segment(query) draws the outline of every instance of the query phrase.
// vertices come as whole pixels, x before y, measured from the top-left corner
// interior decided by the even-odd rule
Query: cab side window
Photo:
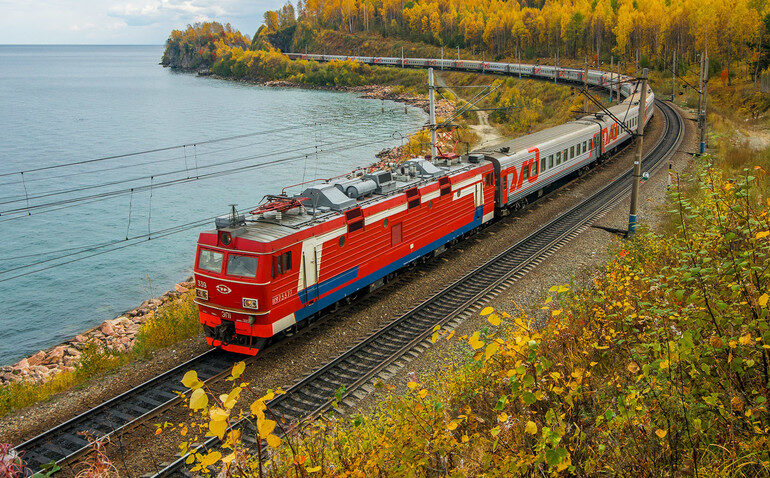
[[[292,266],[292,260],[291,251],[289,251],[279,255],[273,256],[272,269],[272,277],[275,278],[291,270]]]

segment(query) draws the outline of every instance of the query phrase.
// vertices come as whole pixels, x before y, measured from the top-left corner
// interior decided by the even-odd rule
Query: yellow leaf
[[[241,376],[245,369],[246,365],[244,361],[240,361],[233,366],[232,372],[232,376],[235,380],[236,379]]]
[[[221,459],[222,456],[220,452],[216,451],[212,451],[202,458],[200,462],[200,466],[206,467],[212,465]]]
[[[493,437],[496,437],[500,432],[500,427],[498,426],[499,427],[495,427],[489,431]]]
[[[438,332],[434,332],[431,337],[431,343],[435,343],[438,339],[439,338],[439,334]]]
[[[202,385],[199,379],[198,380],[197,372],[193,370],[189,370],[191,371],[186,372],[181,382],[185,387],[193,389],[198,388]]]
[[[427,396],[428,392],[426,389],[422,389],[419,393],[419,395],[421,398],[425,398]]]
[[[663,369],[667,369],[669,366],[669,362],[668,360],[664,360],[660,362],[660,368]]]
[[[158,435],[162,433],[163,429],[159,427],[159,428],[156,429],[155,434],[156,435]]]
[[[461,438],[462,443],[467,443],[469,441],[469,437],[467,435],[463,435]]]
[[[272,400],[275,396],[275,393],[271,390],[269,390],[262,398],[261,400],[268,401]]]
[[[485,354],[485,359],[488,359],[499,351],[499,346],[497,342],[492,342],[486,347]]]
[[[552,297],[550,296],[548,296],[544,302],[544,304],[550,304],[548,303],[552,302]]]
[[[562,313],[562,309],[552,310],[552,316],[555,316],[553,317],[560,315]]]
[[[455,333],[455,331],[453,330],[447,335],[446,340],[449,340],[454,337]]]
[[[232,409],[235,404],[236,404],[242,389],[240,387],[236,387],[229,393],[223,401],[224,406],[228,409]]]
[[[438,324],[434,326],[432,330],[435,332],[439,331],[441,327],[441,326],[442,325]]]
[[[746,333],[739,338],[739,342],[740,344],[745,346],[750,345],[752,345],[752,339],[750,334]]]
[[[447,429],[451,431],[455,430],[458,426],[459,422],[459,420],[452,420],[447,425]]]
[[[202,388],[196,388],[193,392],[190,398],[190,408],[194,410],[198,410],[203,408],[207,406],[208,402],[208,397],[205,392]]]
[[[508,413],[502,412],[504,413],[499,414],[497,418],[499,419],[497,420],[501,422],[505,422],[507,421],[509,417],[507,414]]]
[[[501,323],[501,318],[499,315],[495,314],[490,314],[487,319],[491,325],[495,326],[499,326]]]
[[[767,293],[765,293],[761,296],[760,296],[758,300],[758,304],[762,307],[766,306],[770,297]]]
[[[306,471],[310,473],[314,473],[322,470],[321,466],[314,466],[316,467],[307,468]]]
[[[209,412],[209,415],[212,421],[225,421],[230,417],[230,412],[217,407],[212,407]]]
[[[658,429],[655,433],[661,439],[663,439],[667,434],[667,430]]]
[[[485,307],[480,313],[480,315],[485,316],[491,314],[493,311],[494,313],[494,308],[490,307]]]
[[[634,362],[630,362],[626,367],[629,372],[634,374],[638,372],[639,370],[639,365]]]
[[[264,411],[266,408],[264,401],[260,399],[261,400],[257,400],[251,404],[250,408],[251,414],[260,418],[264,418]]]
[[[537,425],[532,421],[528,421],[525,426],[525,432],[529,434],[533,435],[537,433],[538,429]]]
[[[761,231],[756,234],[756,239],[761,239],[770,235],[770,231]]]
[[[234,460],[235,458],[235,453],[233,452],[223,458],[222,459],[223,463],[228,464]]]
[[[469,343],[474,350],[477,350],[484,346],[484,342],[479,339],[480,335],[480,331],[475,331],[469,339]]]
[[[268,445],[273,448],[277,448],[281,443],[281,439],[275,435],[269,435],[266,439]]]
[[[259,434],[261,438],[267,438],[274,430],[276,426],[276,422],[272,420],[266,419],[267,420],[258,421]]]
[[[221,441],[223,439],[228,425],[226,421],[210,421],[209,424],[209,429],[210,435],[219,437]]]
[[[414,381],[410,381],[407,383],[407,387],[411,390],[414,390],[418,385],[418,383]]]

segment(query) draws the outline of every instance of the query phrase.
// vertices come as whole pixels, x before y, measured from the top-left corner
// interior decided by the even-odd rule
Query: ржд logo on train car
[[[232,291],[231,290],[228,286],[221,284],[216,286],[216,290],[221,293],[224,294],[228,294]]]

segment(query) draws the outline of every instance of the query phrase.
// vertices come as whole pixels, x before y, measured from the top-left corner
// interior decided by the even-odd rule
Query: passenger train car
[[[625,102],[608,109],[613,115],[597,114],[456,157],[433,159],[415,158],[385,170],[375,170],[337,180],[312,182],[300,194],[269,196],[266,203],[244,215],[233,214],[216,220],[216,229],[200,233],[195,264],[196,301],[209,344],[240,353],[255,355],[272,336],[305,323],[359,292],[378,287],[411,262],[440,253],[450,243],[480,227],[556,181],[603,158],[632,137],[615,119],[634,131],[637,126],[640,96],[627,81],[620,88]],[[410,67],[441,67],[454,70],[525,75],[536,78],[583,82],[584,71],[552,67],[476,61],[290,54],[292,58],[322,61],[351,59],[371,64]],[[591,69],[588,73],[588,84],[607,87],[611,82],[609,74]],[[648,89],[645,122],[654,114],[652,91]]]

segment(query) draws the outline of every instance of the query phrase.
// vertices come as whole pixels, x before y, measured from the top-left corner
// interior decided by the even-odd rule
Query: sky
[[[229,22],[236,28],[251,36],[262,22],[263,13],[267,10],[279,8],[286,0],[133,0],[129,1],[113,0],[0,0],[0,44],[163,44],[172,29],[185,27],[189,23],[214,20],[224,23]]]

